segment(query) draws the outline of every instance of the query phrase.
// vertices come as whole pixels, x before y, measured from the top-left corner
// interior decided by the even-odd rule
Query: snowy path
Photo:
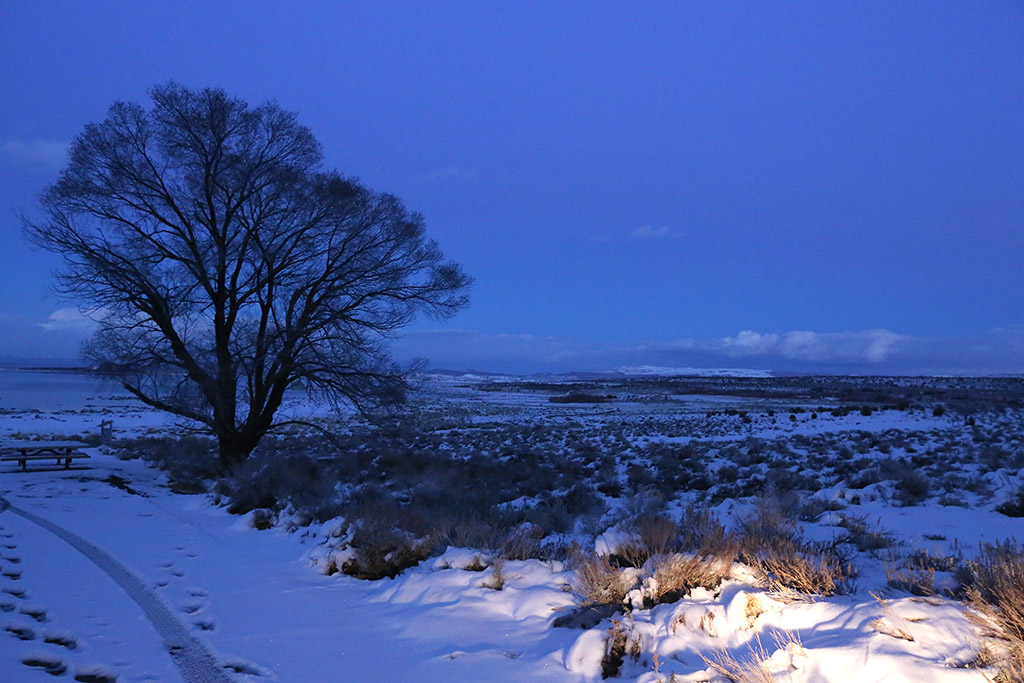
[[[210,652],[205,671],[218,671],[220,681],[404,681],[413,673],[418,681],[580,681],[582,677],[567,670],[564,658],[579,633],[550,627],[551,607],[572,602],[549,571],[536,563],[508,570],[509,584],[501,594],[475,587],[486,578],[482,573],[421,569],[396,581],[366,582],[317,574],[302,557],[312,546],[278,529],[256,532],[242,519],[210,506],[204,497],[172,495],[163,484],[162,475],[138,462],[124,462],[97,453],[86,468],[0,473],[0,494],[18,509],[0,513],[0,680],[10,683],[53,680],[46,672],[65,672],[82,680],[134,682],[200,680],[176,669],[163,640],[175,645],[183,636],[205,642]],[[158,631],[119,582],[124,577],[145,607],[173,632]],[[73,536],[94,560],[100,552],[117,559],[95,564],[67,546]],[[37,524],[37,518],[62,530],[60,539]],[[112,570],[114,581],[97,567]],[[60,635],[69,646],[54,642]],[[40,621],[25,613],[24,604]]]
[[[192,636],[161,600],[130,571],[119,562],[95,545],[59,526],[10,504],[6,499],[0,497],[0,512],[7,511],[19,515],[45,529],[60,538],[81,553],[109,576],[137,603],[158,633],[186,683],[230,683],[232,679],[222,672],[215,658],[201,641]]]
[[[0,513],[0,679],[7,683],[40,683],[54,676],[101,683],[200,680],[178,670],[165,645],[189,637],[207,645],[206,671],[239,683],[400,681],[413,678],[419,683],[544,681],[580,683],[600,680],[606,625],[587,632],[551,627],[554,610],[573,604],[573,596],[561,590],[569,577],[557,567],[535,561],[507,563],[505,588],[500,593],[483,587],[490,573],[445,569],[444,558],[432,559],[394,579],[370,582],[316,573],[304,555],[317,546],[317,538],[281,530],[254,531],[247,520],[210,505],[206,497],[170,494],[161,474],[137,461],[125,462],[97,453],[88,466],[68,470],[0,471],[0,496],[18,509]],[[806,663],[789,679],[806,683],[845,683],[854,672],[858,681],[972,683],[985,679],[982,671],[960,668],[978,652],[974,632],[958,604],[907,597],[881,605],[866,592],[808,603],[781,604],[769,600],[755,630],[748,621],[745,592],[751,587],[741,579],[716,598],[709,593],[635,614],[629,625],[683,675],[676,680],[707,680],[698,653],[725,647],[743,655],[751,637],[759,633],[770,643],[772,627],[800,634]],[[663,680],[644,662],[630,665],[624,677],[646,683]],[[881,620],[913,633],[913,643],[873,626]],[[712,617],[723,631],[717,636],[700,626]],[[147,618],[147,612],[173,631],[173,639]],[[91,559],[67,546],[72,539]]]

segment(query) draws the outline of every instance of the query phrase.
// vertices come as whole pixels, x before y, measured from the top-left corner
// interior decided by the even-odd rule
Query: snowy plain
[[[172,494],[165,475],[142,460],[122,460],[100,448],[90,448],[90,459],[67,470],[36,465],[21,473],[13,462],[0,465],[0,497],[96,545],[138,577],[217,658],[225,674],[238,681],[600,681],[611,628],[625,631],[635,655],[626,657],[616,677],[641,683],[720,680],[705,660],[726,652],[742,661],[760,652],[777,681],[984,681],[994,673],[973,666],[985,641],[967,606],[943,595],[917,596],[890,587],[885,573],[900,560],[895,554],[859,552],[856,588],[848,594],[792,601],[766,591],[747,567],[736,563],[718,590],[696,589],[680,601],[614,615],[587,629],[553,628],[553,621],[578,606],[572,570],[560,560],[514,560],[505,562],[503,590],[489,588],[496,567],[468,571],[492,560],[479,548],[451,548],[392,578],[370,581],[323,573],[323,561],[342,532],[344,519],[296,527],[283,515],[271,529],[256,530],[252,515],[231,515],[206,495]],[[0,681],[183,681],[165,644],[137,604],[97,565],[50,532],[8,509],[0,521]],[[821,438],[825,435],[918,434],[927,442],[969,442],[962,415],[921,410],[811,415],[799,401],[745,397],[620,395],[614,402],[591,405],[551,404],[545,394],[516,387],[482,387],[463,378],[432,378],[418,401],[458,412],[470,428],[477,422],[577,423],[596,433],[611,419],[639,426],[629,443],[640,454],[652,444],[680,444],[695,438],[725,444]],[[970,554],[980,543],[1021,536],[1021,519],[1004,516],[993,509],[1020,483],[1020,471],[989,471],[981,494],[964,493],[966,504],[940,504],[935,494],[913,505],[896,505],[885,480],[855,487],[832,484],[815,495],[839,501],[888,533],[904,552],[921,549],[937,555]],[[20,405],[0,387],[0,438],[65,438],[97,433],[100,420],[112,419],[119,437],[174,432],[175,422],[105,388],[86,383],[56,389],[65,400],[54,407]],[[708,431],[700,435],[646,426],[651,414],[698,416]],[[751,512],[750,497],[725,495],[709,500],[725,521]],[[807,538],[835,539],[834,512],[802,524]],[[995,427],[1020,424],[1018,412],[979,413]],[[730,466],[724,447],[707,451],[709,473]],[[599,545],[615,537],[614,500],[605,532],[588,541]],[[864,462],[903,455],[865,450]],[[1012,433],[1002,446],[1020,451],[1019,433]],[[800,412],[769,414],[786,405],[800,406]],[[721,413],[725,405],[751,421]],[[68,379],[50,375],[37,383]]]

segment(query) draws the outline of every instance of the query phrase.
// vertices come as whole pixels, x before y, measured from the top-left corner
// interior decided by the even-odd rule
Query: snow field
[[[997,670],[975,668],[987,640],[965,605],[942,594],[956,585],[953,571],[936,571],[936,596],[912,596],[890,580],[917,551],[968,560],[985,543],[1021,535],[1021,521],[994,510],[1020,487],[1020,412],[977,409],[977,425],[967,429],[962,414],[933,415],[928,409],[837,415],[772,411],[724,414],[725,400],[682,404],[622,398],[618,407],[550,405],[536,394],[446,386],[427,401],[416,447],[450,457],[449,473],[491,460],[510,476],[525,451],[559,460],[523,490],[485,479],[469,499],[535,514],[535,528],[558,521],[538,512],[582,499],[580,516],[538,540],[549,558],[572,542],[608,555],[631,538],[624,522],[650,501],[676,520],[693,504],[713,510],[729,527],[756,508],[756,494],[769,485],[799,502],[801,537],[825,543],[852,536],[857,520],[886,541],[883,547],[848,548],[857,567],[854,593],[797,600],[765,591],[750,568],[737,562],[720,587],[694,590],[677,602],[620,609],[587,629],[555,628],[552,622],[578,608],[573,569],[560,559],[501,560],[492,549],[448,547],[392,578],[368,582],[324,571],[331,557],[337,567],[355,552],[345,517],[312,524],[290,508],[231,515],[205,495],[173,495],[165,475],[140,460],[122,460],[96,449],[85,467],[0,474],[0,494],[12,503],[93,542],[129,568],[212,650],[226,675],[245,681],[463,681],[596,681],[607,675],[641,682],[726,680],[746,665],[775,681],[983,681]],[[103,573],[64,543],[26,520],[0,512],[0,668],[6,680],[181,680],[164,645],[139,610]],[[71,436],[95,432],[99,412],[0,414],[0,438],[21,435]],[[160,415],[139,410],[113,417],[120,436],[172,431]],[[416,455],[402,454],[388,483],[404,495],[416,490]],[[928,484],[923,491],[908,473],[923,472]],[[269,519],[271,529],[255,530],[256,518]],[[591,486],[584,501],[573,481]]]

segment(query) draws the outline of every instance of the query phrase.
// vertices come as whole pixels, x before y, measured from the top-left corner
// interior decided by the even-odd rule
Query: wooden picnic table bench
[[[65,469],[69,468],[73,459],[91,457],[79,449],[89,446],[85,443],[74,441],[9,441],[0,443],[0,461],[17,461],[21,465],[22,471],[26,470],[27,462],[39,460],[54,460],[58,465],[63,462]]]

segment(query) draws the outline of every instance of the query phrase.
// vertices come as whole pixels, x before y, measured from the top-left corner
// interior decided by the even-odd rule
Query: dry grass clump
[[[795,507],[781,502],[777,498],[765,496],[757,500],[754,511],[739,521],[740,556],[757,574],[761,585],[785,598],[799,599],[807,595],[831,595],[848,591],[854,573],[852,566],[840,556],[835,545],[825,546],[809,544],[802,538],[797,520]]]
[[[652,557],[678,552],[681,548],[680,539],[680,525],[666,516],[659,514],[646,514],[635,518],[626,526],[634,535],[635,541],[616,549],[616,553],[619,557],[623,566],[640,567],[647,563]]]
[[[739,542],[736,536],[728,532],[714,513],[705,508],[698,508],[691,505],[686,508],[682,522],[679,526],[679,545],[682,550],[695,553],[703,557],[714,557],[734,561],[739,548]]]
[[[747,593],[745,597],[744,614],[747,621],[748,627],[752,628],[758,618],[767,611],[763,601],[760,595]]]
[[[913,635],[910,631],[906,620],[901,617],[894,609],[891,604],[875,593],[869,593],[878,602],[881,607],[883,612],[883,616],[872,621],[871,625],[877,632],[910,642],[916,641]]]
[[[572,586],[574,592],[581,600],[583,605],[624,605],[627,592],[632,588],[633,582],[627,578],[619,568],[612,565],[608,556],[582,550],[576,543],[569,550],[569,563],[576,573]]]
[[[604,640],[605,650],[601,663],[603,679],[618,678],[622,673],[622,668],[627,657],[635,664],[639,663],[644,667],[648,667],[653,662],[656,672],[660,665],[658,656],[655,652],[649,660],[644,651],[644,645],[642,636],[634,630],[631,618],[621,620],[611,619],[611,625],[606,631]]]
[[[917,596],[927,597],[936,594],[937,590],[935,584],[936,572],[959,573],[963,559],[962,554],[958,551],[948,555],[933,552],[927,549],[916,549],[895,566],[886,565],[885,570],[888,587],[903,590]],[[956,595],[957,591],[946,589],[945,593]]]
[[[494,560],[491,566],[492,571],[491,575],[482,583],[482,587],[497,591],[501,591],[504,587],[506,579],[504,573],[505,559],[500,557]]]
[[[915,567],[906,565],[896,568],[886,566],[885,571],[888,587],[895,589],[905,591],[913,595],[925,597],[934,595],[936,591],[935,585],[935,569],[928,567]]]
[[[755,500],[754,509],[749,513],[738,520],[738,534],[741,554],[755,553],[762,549],[776,547],[782,545],[799,545],[801,537],[797,516],[799,512],[789,496],[783,497],[776,496],[770,491]]]
[[[871,525],[866,517],[854,515],[841,515],[839,526],[846,530],[846,534],[842,537],[841,541],[855,546],[859,551],[874,552],[895,546],[897,542],[893,536],[879,527]]]
[[[654,514],[643,514],[632,519],[626,525],[626,529],[633,533],[633,541],[616,548],[612,560],[620,566],[629,567],[641,567],[652,557],[679,552],[679,524],[663,514]]]
[[[433,538],[416,538],[413,534],[398,527],[394,519],[383,513],[381,516],[364,515],[359,518],[349,543],[355,554],[340,567],[342,572],[360,579],[373,580],[387,577],[392,578],[408,568],[416,565],[428,557],[434,545]]]
[[[573,587],[583,606],[608,605],[629,610],[627,595],[635,588],[641,586],[643,607],[648,608],[661,603],[679,600],[695,588],[715,589],[729,576],[736,553],[737,542],[711,513],[690,508],[680,524],[657,512],[647,512],[636,515],[627,525],[634,538],[608,557],[585,551],[576,545],[569,549],[569,564],[576,571]],[[643,581],[651,577],[655,581]]]
[[[1006,655],[996,680],[1002,683],[1018,683],[1024,680],[1024,546],[1007,540],[994,544],[982,543],[977,560],[968,563],[971,585],[966,592],[972,605],[990,620],[998,638],[1004,642]]]
[[[758,575],[760,584],[770,591],[791,599],[800,599],[804,596],[815,595],[830,596],[839,593],[848,592],[854,573],[852,567],[830,552],[807,549],[786,548],[783,549],[763,551],[757,555],[753,563],[753,567]]]
[[[776,679],[769,664],[772,655],[765,648],[759,635],[755,635],[754,642],[748,646],[749,654],[744,660],[740,660],[726,650],[717,651],[711,658],[701,655],[704,662],[712,672],[734,683],[775,683]],[[775,632],[775,639],[777,647],[793,653],[802,651],[802,646],[798,637],[790,632]]]
[[[606,679],[616,677],[620,674],[622,665],[625,659],[628,637],[626,632],[622,627],[621,621],[612,620],[612,626],[606,631],[605,642],[605,653],[602,659],[602,678]]]
[[[731,574],[732,561],[714,557],[706,558],[695,555],[672,554],[653,558],[651,569],[656,583],[655,593],[651,598],[655,604],[665,603],[678,601],[695,588],[715,589]]]

